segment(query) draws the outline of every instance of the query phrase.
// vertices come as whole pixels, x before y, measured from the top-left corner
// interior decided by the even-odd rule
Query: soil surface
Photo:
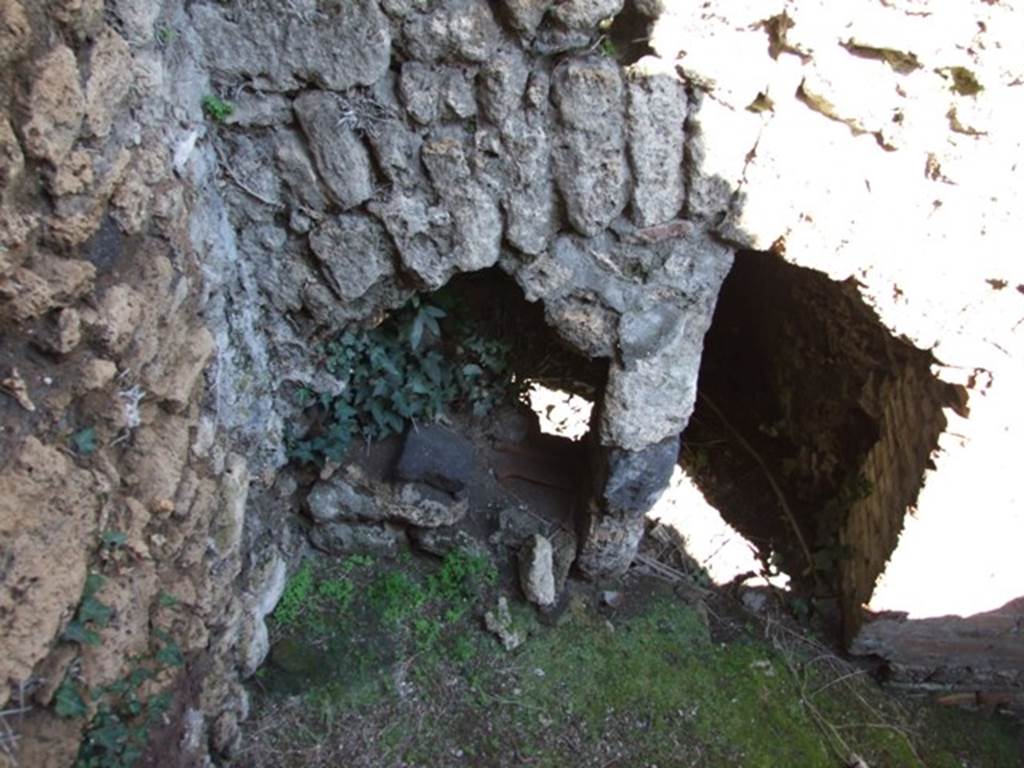
[[[1024,736],[1020,726],[1007,718],[938,707],[885,694],[865,672],[844,662],[773,608],[758,619],[744,613],[727,597],[706,592],[685,578],[671,583],[634,569],[618,584],[593,587],[570,580],[555,611],[540,613],[521,599],[506,564],[455,549],[442,560],[408,553],[391,562],[363,556],[308,561],[289,587],[272,621],[273,649],[268,663],[250,684],[254,714],[245,727],[242,752],[231,764],[239,767],[394,766],[798,766],[1019,766]],[[485,628],[484,613],[495,611],[499,596],[509,599],[513,628],[525,642],[508,651]]]

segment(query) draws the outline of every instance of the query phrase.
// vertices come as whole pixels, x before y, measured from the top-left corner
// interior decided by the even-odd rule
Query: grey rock
[[[683,176],[684,126],[686,115],[686,92],[683,84],[673,71],[667,72],[664,67],[658,66],[647,57],[630,67],[627,83],[628,112],[629,157],[634,178],[632,213],[637,225],[644,227],[672,220],[681,209],[684,199]]]
[[[395,243],[404,266],[424,289],[435,289],[444,285],[457,269],[452,245],[454,234],[451,214],[444,208],[428,204],[425,197],[415,193],[398,190],[383,203],[371,202],[367,208],[383,222]]]
[[[529,70],[525,57],[518,48],[504,48],[481,70],[479,81],[480,101],[483,114],[494,123],[499,125],[520,107],[529,77]]]
[[[406,109],[411,117],[420,124],[429,124],[438,118],[440,110],[443,72],[440,68],[415,61],[403,62],[399,82],[399,91]]]
[[[591,500],[582,534],[582,544],[575,565],[585,577],[594,580],[619,576],[627,570],[635,557],[644,532],[644,517],[621,517],[602,513],[596,501]]]
[[[671,344],[673,335],[685,322],[684,309],[676,304],[666,302],[653,305],[645,309],[627,313],[620,320],[618,329],[619,347],[624,364],[628,367],[641,360],[657,354]]]
[[[750,588],[752,589],[744,589],[741,594],[741,601],[746,608],[751,612],[757,614],[761,614],[765,612],[769,601],[768,594],[763,590]]]
[[[251,94],[247,93],[232,101],[234,110],[225,120],[226,124],[249,128],[268,127],[290,123],[293,118],[292,104],[290,99],[283,95],[271,93],[259,94]]]
[[[274,165],[278,175],[288,191],[286,200],[290,206],[303,208],[315,211],[323,211],[328,205],[305,144],[295,131],[281,130],[275,133],[274,142]]]
[[[465,531],[457,527],[446,526],[434,528],[423,528],[411,527],[408,534],[416,547],[421,550],[438,557],[443,557],[453,551],[460,551],[470,553],[471,555],[490,558],[490,554],[484,544]]]
[[[442,100],[447,116],[453,119],[469,119],[477,114],[477,107],[474,83],[474,73],[467,68],[455,67],[449,67],[446,72],[442,89]]]
[[[602,604],[612,608],[617,608],[622,606],[624,602],[624,597],[622,591],[608,590],[603,590],[600,595]]]
[[[392,17],[401,19],[415,11],[423,11],[427,10],[430,4],[430,0],[381,0],[381,6],[385,13]]]
[[[553,79],[553,99],[557,108],[560,125],[554,139],[555,182],[564,199],[569,221],[579,233],[590,236],[599,234],[627,206],[629,190],[629,174],[625,151],[624,90],[620,68],[606,57],[589,57],[564,61],[555,68]]]
[[[545,529],[543,521],[531,514],[525,506],[519,507],[508,506],[498,510],[498,528],[491,536],[489,540],[493,545],[516,548],[521,547],[525,540],[536,534],[543,533]]]
[[[625,316],[619,330],[626,338],[623,359],[612,361],[600,425],[600,438],[603,444],[638,450],[683,431],[693,410],[704,337],[710,325],[719,288],[732,263],[732,251],[704,237],[692,235],[685,240],[678,241],[663,268],[651,280],[652,284],[660,283],[678,294],[656,306],[640,307]],[[679,310],[678,315],[667,307],[673,302]]]
[[[341,520],[350,521],[381,521],[387,516],[384,502],[375,497],[373,486],[364,480],[359,474],[348,472],[343,476],[336,475],[329,480],[317,482],[307,496],[306,505],[314,521],[319,524],[326,524]]]
[[[402,483],[397,486],[387,502],[386,511],[389,518],[423,528],[430,528],[450,526],[460,521],[468,512],[468,501],[464,499],[455,499],[449,494],[437,491],[429,486],[415,483]]]
[[[550,538],[553,551],[553,572],[556,594],[563,590],[572,567],[577,557],[578,540],[574,531],[563,529],[557,529]]]
[[[530,74],[525,95],[527,104],[534,109],[541,110],[545,108],[548,104],[551,85],[551,81],[549,73],[545,70],[541,69],[535,69]]]
[[[544,23],[537,31],[536,35],[530,42],[530,49],[533,53],[543,56],[552,56],[571,51],[578,51],[592,47],[596,41],[596,31],[591,29],[583,30],[571,30],[558,23]]]
[[[215,4],[193,5],[190,10],[193,28],[203,42],[209,69],[230,81],[252,80],[266,90],[285,91],[316,85],[335,91],[344,91],[354,86],[371,84],[387,71],[391,56],[391,40],[388,22],[375,0],[356,0],[331,4],[330,9],[320,10],[313,3],[291,4],[285,7],[276,0],[255,0],[233,19],[227,9]]]
[[[631,0],[632,9],[637,13],[649,19],[657,19],[666,9],[666,0]]]
[[[551,300],[545,303],[545,318],[548,324],[555,328],[559,336],[580,353],[589,357],[610,357],[614,355],[616,334],[619,323],[619,314],[603,304],[597,295],[578,292],[570,296]]]
[[[456,271],[476,271],[496,264],[500,256],[502,221],[497,203],[471,175],[464,147],[460,141],[445,136],[424,142],[421,157],[436,191],[450,213],[453,226],[453,250],[449,264],[448,276]]]
[[[527,599],[540,607],[550,607],[556,603],[555,580],[553,569],[553,552],[551,542],[543,536],[536,534],[528,539],[520,551],[518,556],[520,584]]]
[[[666,260],[669,246],[663,246],[665,253],[660,255],[645,247],[624,244],[606,233],[590,239],[564,235],[557,237],[552,247],[514,274],[528,301],[543,300],[548,323],[571,345],[587,355],[609,357],[615,353],[620,315],[641,303],[645,290],[642,282],[632,276],[637,258],[653,264]]]
[[[612,18],[622,10],[624,0],[567,0],[554,6],[551,14],[554,21],[572,30],[586,30],[596,28],[601,21]]]
[[[594,469],[596,494],[588,503],[587,518],[577,565],[586,576],[596,579],[618,576],[625,572],[635,557],[644,529],[644,516],[668,486],[678,457],[679,440],[677,435],[637,451],[614,448],[599,448]]]
[[[396,478],[404,481],[425,483],[453,495],[462,492],[466,487],[472,475],[476,450],[472,443],[450,430],[440,425],[428,425],[411,429],[406,432],[401,452],[395,470]]]
[[[551,145],[549,132],[541,125],[533,124],[522,118],[514,116],[505,120],[502,127],[504,169],[506,173],[504,203],[506,218],[506,237],[509,243],[524,253],[534,255],[542,253],[549,245],[555,229],[555,200],[554,185],[551,174]]]
[[[386,524],[358,524],[338,522],[333,522],[316,526],[310,531],[310,541],[317,548],[329,554],[336,555],[365,552],[383,556],[393,556],[397,554],[405,542],[404,534],[400,528]]]
[[[599,32],[599,23],[610,19],[619,13],[623,6],[623,0],[567,0],[543,7],[547,14],[541,27],[536,30],[536,36],[532,42],[532,47],[535,52],[546,55],[592,46]],[[526,20],[533,21],[528,15]]]
[[[642,516],[648,512],[668,486],[678,458],[679,436],[672,436],[638,451],[615,448],[607,449],[604,464],[605,471],[601,483],[601,496],[606,510],[617,515]]]
[[[381,171],[389,181],[400,184],[414,180],[414,158],[419,146],[419,137],[407,129],[397,121],[390,121],[378,127],[369,137],[374,156]]]
[[[303,130],[310,142],[317,168],[333,198],[344,208],[351,208],[368,200],[373,193],[373,184],[369,153],[358,137],[346,124],[346,113],[340,100],[336,95],[321,91],[312,91],[301,95],[293,104]]]
[[[312,219],[299,210],[293,209],[289,213],[289,228],[294,232],[298,234],[308,234],[311,230],[314,223]]]
[[[360,298],[376,283],[393,272],[392,265],[396,257],[393,246],[384,227],[376,219],[364,214],[342,214],[325,221],[310,234],[310,247],[325,268],[333,289],[342,298],[350,301]]]
[[[407,15],[402,27],[402,44],[409,58],[427,62],[434,62],[444,58],[453,57],[469,62],[486,62],[492,55],[500,38],[500,29],[493,16],[489,3],[482,3],[475,0],[454,0],[436,6],[430,13]]]
[[[520,646],[526,640],[523,634],[515,625],[508,606],[508,602],[506,596],[500,596],[495,610],[486,612],[485,617],[485,626],[488,631],[496,635],[506,651],[511,651]]]
[[[269,653],[270,645],[266,618],[273,611],[280,599],[286,586],[287,566],[279,551],[271,545],[254,554],[247,576],[244,597],[245,614],[242,619],[237,655],[242,677],[251,677],[263,663]]]
[[[513,28],[518,32],[526,36],[532,36],[540,24],[550,4],[539,0],[500,0],[500,5],[504,16]]]
[[[274,143],[257,135],[239,132],[232,135],[229,144],[229,158],[232,172],[235,177],[244,181],[246,187],[256,193],[262,200],[273,206],[279,206],[282,202],[282,181],[274,172]],[[255,213],[250,201],[249,211]]]

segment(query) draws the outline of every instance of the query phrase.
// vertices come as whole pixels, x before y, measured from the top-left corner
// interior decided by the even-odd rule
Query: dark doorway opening
[[[790,265],[774,254],[742,251],[723,287],[703,355],[696,409],[684,437],[680,461],[714,507],[757,548],[765,569],[786,572],[796,592],[838,600],[844,633],[848,636],[859,626],[860,613],[897,542],[905,513],[915,502],[939,436],[946,423],[941,409],[958,401],[955,389],[932,376],[933,356],[890,334],[862,298],[854,281],[835,282],[822,273]]]

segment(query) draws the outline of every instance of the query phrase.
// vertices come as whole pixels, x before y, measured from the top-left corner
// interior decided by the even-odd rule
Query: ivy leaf
[[[439,336],[441,335],[440,327],[436,319],[429,315],[425,314],[421,316],[424,323],[434,335]]]
[[[57,715],[63,718],[85,717],[88,711],[85,701],[70,679],[65,678],[56,692],[54,708]]]
[[[75,450],[79,455],[86,456],[90,455],[96,451],[97,447],[95,427],[89,426],[73,434],[70,439]]]
[[[106,627],[109,623],[112,613],[111,608],[101,602],[91,595],[84,598],[78,610],[77,618],[79,622],[87,623],[91,622],[100,627]]]
[[[105,578],[100,574],[95,572],[91,572],[87,575],[83,591],[83,597],[89,597],[97,593],[103,586],[105,582]]]
[[[415,318],[411,327],[409,337],[409,342],[411,347],[414,351],[418,350],[421,341],[424,328],[424,320],[426,316],[422,314],[418,314]]]
[[[436,385],[441,385],[443,377],[441,370],[441,362],[438,356],[433,354],[425,356],[422,362],[422,367],[431,381]]]
[[[107,547],[116,548],[125,544],[127,538],[125,533],[117,530],[107,530],[102,533],[101,538],[102,544]]]
[[[155,657],[156,661],[166,666],[175,668],[183,666],[185,662],[184,656],[177,645],[172,642],[162,647]]]
[[[88,628],[79,621],[75,620],[69,623],[63,634],[63,638],[68,641],[77,642],[83,645],[92,646],[97,646],[100,642],[100,636],[94,631]]]

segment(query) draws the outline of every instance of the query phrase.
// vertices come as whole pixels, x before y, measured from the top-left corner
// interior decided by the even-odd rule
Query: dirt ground
[[[522,600],[507,562],[455,549],[442,560],[408,553],[391,562],[363,556],[307,562],[272,618],[273,649],[268,663],[250,683],[254,714],[246,725],[241,753],[230,764],[239,768],[345,766],[619,766],[1020,766],[1024,735],[1019,724],[997,713],[962,712],[884,693],[866,671],[843,661],[792,619],[784,603],[775,603],[758,619],[746,613],[727,595],[706,591],[694,581],[637,565],[620,583],[592,586],[569,580],[556,609],[543,614]],[[512,624],[524,643],[508,651],[483,626],[502,595],[510,601]]]

